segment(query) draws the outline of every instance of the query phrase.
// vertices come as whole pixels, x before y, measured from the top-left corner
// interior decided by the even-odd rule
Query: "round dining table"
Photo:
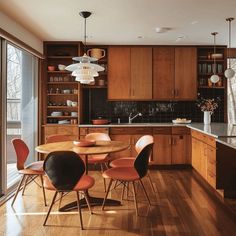
[[[81,147],[74,145],[73,141],[66,141],[62,142],[58,142],[43,144],[36,147],[35,150],[40,153],[45,154],[56,151],[73,151],[76,153],[85,157],[86,171],[86,175],[88,172],[88,161],[89,155],[102,154],[112,153],[122,151],[130,147],[130,144],[119,141],[96,141],[94,145],[93,146]],[[90,204],[94,206],[97,205],[102,205],[103,199],[104,198],[101,198],[93,197],[89,195]],[[61,208],[60,207],[60,211],[66,211],[77,208],[77,203],[76,201],[66,205]],[[120,205],[120,201],[115,200],[111,199],[107,199],[106,202],[107,205]],[[81,199],[81,207],[87,207],[87,205],[85,199]]]

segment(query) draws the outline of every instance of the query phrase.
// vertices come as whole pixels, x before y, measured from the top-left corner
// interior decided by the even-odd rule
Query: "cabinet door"
[[[174,98],[174,47],[154,47],[153,50],[153,99],[157,100],[172,99]]]
[[[189,160],[188,158],[189,146],[191,145],[189,142],[189,135],[172,135],[172,164],[187,164]]]
[[[201,161],[200,166],[200,172],[201,176],[205,179],[207,179],[207,153],[208,145],[202,142],[200,142],[201,144],[201,148],[200,148],[201,150],[200,163]]]
[[[131,50],[131,95],[130,99],[152,99],[152,48],[150,47],[132,47]]]
[[[130,47],[109,47],[108,56],[108,99],[129,99],[130,97]]]
[[[178,100],[196,100],[197,98],[197,51],[195,47],[176,47],[175,50],[175,98]]]
[[[193,137],[192,138],[192,164],[193,168],[199,172],[200,172],[200,158],[201,152],[200,148],[201,142],[197,139]]]
[[[154,135],[154,139],[153,156],[153,162],[156,164],[166,165],[170,165],[171,163],[171,135],[156,134],[158,135]]]
[[[123,135],[110,135],[111,139],[112,140],[117,141],[121,141],[127,143],[129,143],[131,145],[130,148],[127,149],[123,151],[119,152],[111,153],[110,156],[113,160],[114,159],[124,157],[131,157],[132,155],[132,140],[131,135],[125,135],[121,134]]]

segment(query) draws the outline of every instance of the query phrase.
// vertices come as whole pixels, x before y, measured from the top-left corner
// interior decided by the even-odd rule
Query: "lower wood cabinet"
[[[79,130],[78,125],[47,125],[43,126],[43,134],[44,140],[41,141],[44,143],[45,143],[48,136],[52,135],[57,134],[67,135],[70,140],[78,140],[79,136]]]
[[[190,132],[188,128],[184,127],[164,127],[158,128],[160,127],[156,128],[153,128],[154,143],[153,158],[153,164],[169,165],[174,164],[190,164],[191,152],[191,145]]]
[[[196,131],[192,131],[192,165],[195,170],[213,187],[216,188],[216,146],[215,139],[212,137],[201,133]]]

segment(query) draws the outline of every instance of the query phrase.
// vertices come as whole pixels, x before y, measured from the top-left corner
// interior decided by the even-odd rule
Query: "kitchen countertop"
[[[236,137],[223,137],[216,139],[216,141],[232,148],[236,149]]]

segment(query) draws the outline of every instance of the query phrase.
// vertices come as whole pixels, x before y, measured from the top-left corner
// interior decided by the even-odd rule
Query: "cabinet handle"
[[[178,94],[178,89],[176,89],[175,92],[175,96],[177,97],[179,93]]]
[[[170,138],[169,141],[169,145],[172,145],[172,138]]]

